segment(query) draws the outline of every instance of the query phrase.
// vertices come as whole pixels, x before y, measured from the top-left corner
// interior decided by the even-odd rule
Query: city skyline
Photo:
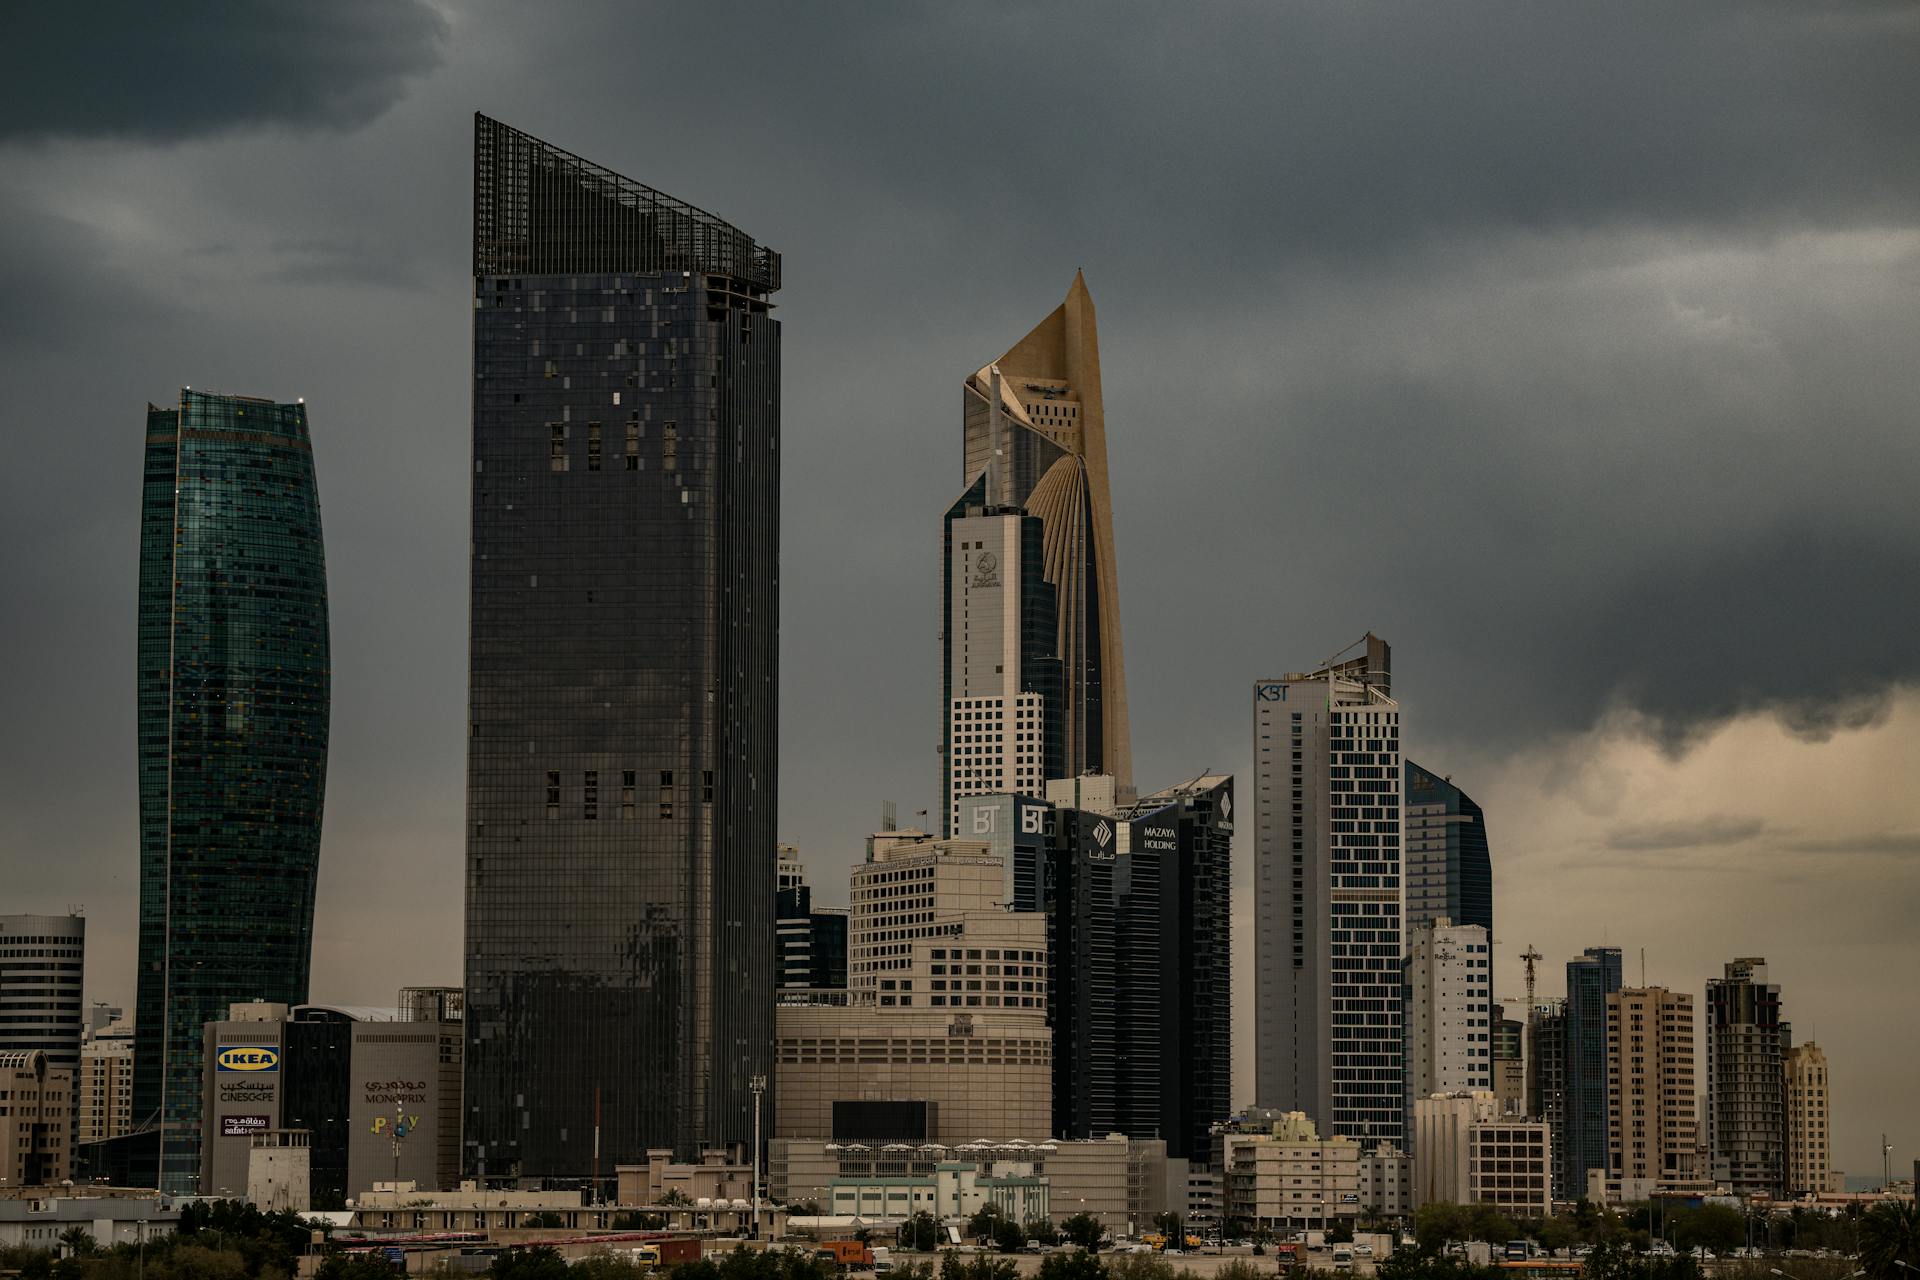
[[[1833,145],[1757,155],[1679,70],[1727,47],[1713,7],[1632,33],[1528,14],[1499,46],[1585,86],[1614,122],[1604,138],[1419,15],[1242,18],[1245,28],[1091,34],[1080,46],[1091,110],[1060,109],[1048,138],[1022,133],[1001,103],[937,110],[957,71],[925,52],[967,29],[961,18],[779,28],[793,62],[761,52],[741,99],[685,118],[661,104],[699,93],[691,67],[656,67],[643,105],[613,75],[554,89],[529,74],[579,32],[398,7],[327,71],[340,93],[296,77],[285,95],[85,107],[38,79],[5,124],[7,261],[23,284],[5,320],[11,381],[70,386],[82,420],[105,425],[170,383],[304,394],[317,407],[336,622],[335,736],[316,938],[316,995],[381,1000],[394,972],[458,980],[465,531],[465,272],[465,130],[475,105],[725,211],[788,254],[788,436],[783,590],[785,695],[779,832],[833,885],[889,797],[908,813],[938,804],[929,699],[937,615],[927,515],[952,499],[952,377],[1026,327],[1079,266],[1099,290],[1128,650],[1137,670],[1190,674],[1130,690],[1136,776],[1160,780],[1205,767],[1247,778],[1246,684],[1371,625],[1397,642],[1412,757],[1446,771],[1486,809],[1497,846],[1496,998],[1519,993],[1518,951],[1565,937],[1622,946],[1626,971],[1698,995],[1726,957],[1761,953],[1834,1063],[1837,1162],[1864,1172],[1918,1032],[1880,1022],[1911,962],[1920,805],[1902,784],[1920,762],[1911,600],[1885,586],[1910,574],[1914,301],[1897,283],[1920,257],[1912,139],[1886,129],[1910,99],[1911,30],[1833,16],[1847,90],[1794,52],[1805,30],[1776,10],[1746,29],[1760,55],[1714,91],[1746,105],[1752,138],[1803,127]],[[35,678],[12,682],[0,842],[24,867],[12,911],[89,910],[89,997],[131,1006],[134,807],[131,593],[137,463],[20,429],[25,464],[7,480],[9,655]],[[958,194],[984,137],[1009,139],[1021,179],[990,203]],[[1038,50],[1064,31],[1045,15],[989,77],[1011,89],[1055,74]],[[692,50],[727,17],[672,16],[645,37]],[[1379,44],[1444,51],[1396,87]],[[635,46],[641,32],[603,14],[590,64]],[[1914,1147],[1916,1104],[1893,1102],[1884,1122]],[[1123,90],[1151,48],[1155,95]],[[841,86],[855,77],[890,111],[853,106]],[[1456,24],[1483,42],[1493,15],[1467,8]],[[1638,67],[1620,86],[1592,81],[1589,65]],[[1498,123],[1524,110],[1543,130],[1516,138]],[[906,324],[879,297],[922,301]]]

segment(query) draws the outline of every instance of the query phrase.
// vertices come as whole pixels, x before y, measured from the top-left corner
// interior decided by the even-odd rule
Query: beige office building
[[[921,832],[889,831],[870,838],[867,861],[853,870],[849,924],[849,995],[847,1004],[782,1004],[776,1008],[775,1137],[856,1138],[962,1142],[997,1133],[1051,1132],[1052,1039],[1046,1020],[1046,919],[1038,913],[1009,913],[1003,906],[1004,865],[984,842],[937,840]]]
[[[1289,1230],[1326,1227],[1343,1221],[1350,1227],[1362,1210],[1361,1145],[1352,1138],[1320,1136],[1313,1121],[1300,1111],[1280,1113],[1253,1109],[1237,1125],[1221,1133],[1222,1205],[1225,1218],[1241,1220],[1254,1229]]]
[[[80,1052],[78,1077],[76,1083],[76,1142],[87,1143],[120,1136],[130,1130],[132,1121],[133,1027],[130,1021],[119,1020],[86,1034]]]
[[[1500,1101],[1492,1091],[1474,1091],[1422,1098],[1415,1101],[1414,1196],[1416,1206],[1435,1202],[1494,1205],[1512,1217],[1546,1217],[1552,1212],[1549,1130],[1545,1122],[1502,1114]]]
[[[71,1174],[71,1149],[69,1142],[73,1101],[73,1076],[70,1070],[56,1069],[45,1050],[0,1050],[0,1184],[15,1188],[52,1186],[66,1180]]]
[[[1811,1041],[1787,1050],[1782,1063],[1786,1081],[1787,1127],[1787,1194],[1793,1198],[1841,1191],[1841,1178],[1832,1163],[1830,1140],[1830,1099],[1827,1060],[1819,1046]]]
[[[1623,989],[1606,995],[1609,1176],[1623,1180],[1675,1181],[1694,1177],[1698,1135],[1694,1002],[1691,994],[1655,986]]]

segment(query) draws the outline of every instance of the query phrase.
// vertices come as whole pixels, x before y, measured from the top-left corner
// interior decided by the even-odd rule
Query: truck
[[[814,1255],[844,1270],[873,1268],[875,1260],[874,1254],[867,1244],[856,1239],[821,1241]]]

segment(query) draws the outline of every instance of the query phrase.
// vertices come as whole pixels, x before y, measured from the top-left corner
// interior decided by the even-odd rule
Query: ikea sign
[[[217,1070],[224,1072],[272,1072],[278,1069],[280,1055],[277,1049],[265,1046],[223,1046],[218,1049],[216,1057]]]

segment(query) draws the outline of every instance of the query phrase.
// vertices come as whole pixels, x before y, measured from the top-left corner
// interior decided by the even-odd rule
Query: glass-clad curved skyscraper
[[[768,1074],[772,1050],[777,714],[780,327],[769,313],[781,259],[721,219],[483,116],[476,118],[470,707],[468,770],[465,1149],[468,1168],[482,1178],[586,1179],[665,1147],[689,1158],[705,1147],[745,1147],[754,1134],[751,1079]]]
[[[138,707],[141,874],[134,1094],[134,1124],[158,1135],[160,1187],[173,1193],[197,1190],[202,1110],[202,1029],[237,1001],[306,1002],[328,747],[330,668],[327,592],[319,510],[305,405],[183,390],[176,407],[148,407],[141,535],[138,640]]]

